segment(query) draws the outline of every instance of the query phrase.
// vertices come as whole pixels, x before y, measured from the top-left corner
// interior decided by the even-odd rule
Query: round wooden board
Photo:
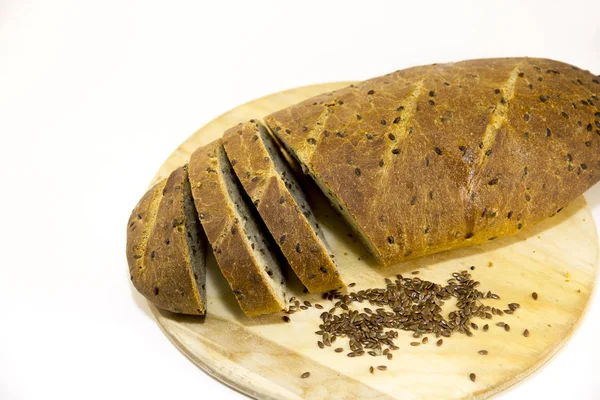
[[[474,266],[473,278],[482,282],[480,288],[500,294],[501,300],[485,300],[488,305],[506,310],[508,302],[518,302],[522,307],[513,315],[496,316],[491,320],[474,320],[480,327],[472,337],[457,334],[445,340],[443,346],[436,347],[434,337],[430,337],[429,344],[413,347],[408,344],[416,339],[402,330],[396,343],[400,348],[390,362],[383,357],[347,358],[348,345],[346,340],[339,340],[334,344],[345,349],[344,353],[334,353],[333,347],[322,350],[316,345],[320,310],[311,308],[291,316],[292,323],[283,323],[281,314],[248,320],[240,311],[233,295],[211,255],[207,264],[208,315],[203,318],[181,316],[151,308],[165,334],[190,359],[209,374],[251,397],[263,399],[318,399],[327,398],[360,399],[480,399],[488,397],[522,380],[550,359],[572,334],[584,314],[594,283],[598,258],[598,239],[591,212],[582,196],[554,217],[521,234],[484,245],[434,255],[384,269],[375,265],[363,248],[347,235],[350,231],[337,217],[319,194],[310,190],[314,210],[335,253],[346,282],[356,282],[355,290],[371,287],[384,287],[384,278],[419,270],[422,279],[443,283],[455,272]],[[217,118],[199,130],[182,144],[160,168],[154,181],[164,178],[175,168],[187,162],[191,153],[198,147],[220,136],[228,128],[248,119],[261,117],[314,95],[347,86],[349,82],[308,86],[281,92],[244,104]],[[291,295],[331,308],[331,304],[318,296],[303,294],[299,284],[291,282]],[[368,372],[371,365],[387,365],[387,371]],[[511,325],[510,333],[494,325],[501,320]],[[478,375],[475,383],[468,378],[471,371]],[[312,374],[307,380],[299,377],[307,370]],[[482,356],[476,352],[487,349],[490,355]],[[540,295],[536,302],[530,295],[535,291]],[[491,327],[484,333],[481,328],[487,322]],[[531,331],[528,339],[522,335],[524,329]]]

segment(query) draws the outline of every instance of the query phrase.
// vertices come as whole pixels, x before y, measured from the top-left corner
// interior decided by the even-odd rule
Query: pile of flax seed
[[[480,282],[472,279],[470,272],[465,271],[455,272],[444,286],[415,277],[409,278],[397,275],[395,280],[385,278],[386,288],[367,289],[345,294],[337,290],[323,294],[323,299],[334,302],[334,306],[320,315],[321,323],[315,333],[321,337],[316,344],[321,348],[334,347],[335,352],[342,353],[344,348],[332,346],[337,338],[348,338],[350,350],[347,357],[357,357],[365,355],[393,358],[392,351],[400,349],[393,341],[399,337],[398,330],[411,331],[413,338],[421,340],[410,342],[411,346],[417,346],[428,343],[429,339],[426,335],[435,335],[437,347],[443,345],[443,338],[447,338],[457,332],[472,337],[472,331],[480,329],[478,325],[471,321],[475,318],[490,320],[495,316],[514,313],[521,305],[512,302],[502,309],[483,304],[483,300],[488,299],[500,300],[500,296],[490,291],[479,291]],[[292,314],[313,306],[310,302],[306,301],[302,303],[293,296],[288,314]],[[454,308],[445,316],[442,309],[445,303],[452,299],[456,301]],[[511,327],[503,321],[495,324],[508,332]],[[325,309],[321,304],[314,304],[315,309]],[[480,356],[489,354],[486,350],[479,350]],[[486,323],[481,330],[488,331],[490,326]],[[524,330],[524,336],[529,336],[529,330]],[[532,294],[533,299],[537,299],[537,294]],[[287,315],[284,319],[291,321]],[[354,287],[353,282],[349,287]]]

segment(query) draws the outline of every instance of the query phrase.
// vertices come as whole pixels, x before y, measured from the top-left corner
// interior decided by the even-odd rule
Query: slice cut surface
[[[225,132],[223,140],[225,150],[237,176],[291,267],[304,285],[311,292],[323,292],[343,287],[344,285],[332,253],[321,231],[302,190],[288,165],[279,152],[277,146],[264,126],[255,120],[231,128]]]
[[[148,191],[131,215],[128,236],[127,251],[132,282],[138,291],[159,308],[178,313],[197,315],[206,314],[205,267],[205,238],[192,203],[191,191],[189,183],[187,165],[174,170],[169,177]]]
[[[222,142],[220,139],[194,151],[190,161],[190,177],[195,206],[220,268],[234,293],[241,308],[247,316],[251,317],[278,312],[287,309],[287,296],[284,275],[279,261],[270,249],[270,237],[262,231],[255,214],[246,202],[223,148]]]

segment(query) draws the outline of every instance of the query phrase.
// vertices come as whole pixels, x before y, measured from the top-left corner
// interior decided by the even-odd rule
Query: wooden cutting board
[[[474,399],[486,398],[522,380],[548,361],[569,338],[583,316],[593,288],[598,262],[598,238],[591,212],[582,196],[554,217],[514,237],[498,240],[485,245],[434,255],[384,269],[376,266],[319,194],[311,191],[311,199],[316,205],[315,212],[340,265],[346,282],[356,282],[355,290],[385,286],[384,278],[419,270],[420,279],[445,283],[453,272],[474,267],[473,278],[481,282],[481,288],[499,294],[501,299],[484,301],[490,306],[505,309],[510,301],[522,305],[514,315],[494,316],[494,320],[473,320],[481,327],[488,322],[490,331],[477,330],[472,337],[456,334],[438,348],[432,335],[428,343],[415,348],[409,345],[414,339],[408,332],[400,331],[393,360],[368,356],[347,358],[348,341],[339,339],[334,346],[321,349],[316,345],[320,311],[313,307],[291,316],[291,323],[282,321],[283,314],[249,319],[242,314],[231,291],[210,254],[207,269],[208,315],[202,318],[179,316],[150,307],[163,331],[182,352],[207,373],[251,397],[263,399]],[[199,130],[182,144],[160,168],[154,181],[164,178],[175,168],[185,163],[196,148],[220,136],[229,127],[252,118],[261,118],[269,113],[317,94],[347,86],[349,82],[308,86],[277,93],[242,105],[217,118]],[[299,284],[292,282],[290,295],[331,308],[332,304],[316,295],[303,294]],[[387,365],[386,371],[369,372],[369,366]],[[494,324],[502,321],[511,325],[509,333]],[[332,348],[342,346],[346,351],[335,353]],[[469,379],[470,372],[477,375],[475,383]],[[488,350],[488,356],[479,355],[478,350]],[[531,298],[534,291],[540,295],[537,301]],[[529,338],[522,335],[525,328],[530,331]],[[299,377],[305,372],[310,372],[310,378]]]

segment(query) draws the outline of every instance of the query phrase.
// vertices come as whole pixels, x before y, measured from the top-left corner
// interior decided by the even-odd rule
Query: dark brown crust
[[[158,184],[144,196],[130,217],[140,226],[135,231],[128,234],[127,254],[133,283],[139,292],[158,307],[173,312],[196,315],[205,313],[205,302],[200,297],[198,288],[194,279],[187,247],[184,207],[184,185],[187,179],[187,167],[180,167],[171,173],[168,179]],[[149,214],[148,210],[155,206],[159,203],[155,220],[146,220],[145,216]],[[146,245],[142,239],[145,235],[134,232],[144,228],[150,227]],[[141,220],[137,214],[142,215]]]
[[[251,121],[232,128],[225,132],[223,140],[225,149],[234,169],[246,192],[256,206],[259,213],[291,267],[309,291],[315,293],[337,289],[344,286],[337,267],[287,188],[275,167],[257,129],[266,129],[256,121]]]
[[[260,271],[263,266],[259,265],[253,254],[250,242],[242,230],[241,225],[236,219],[234,209],[235,205],[231,203],[224,182],[220,164],[216,153],[223,142],[219,139],[197,150],[192,155],[190,161],[190,178],[195,205],[208,239],[212,246],[216,261],[235,294],[241,308],[247,316],[252,317],[260,315],[279,312],[287,307],[273,291],[271,285]]]
[[[335,92],[320,95],[270,115],[265,120],[281,141],[305,165],[313,177],[352,215],[378,260],[385,265],[449,249],[486,242],[497,237],[512,235],[555,213],[599,180],[600,148],[599,77],[566,64],[546,59],[511,58],[478,60],[411,68],[366,81]]]
[[[140,200],[132,212],[128,221],[127,228],[127,235],[126,254],[132,281],[138,269],[142,268],[143,264],[143,258],[150,230],[154,224],[155,220],[155,215],[150,215],[149,208],[158,206],[166,180],[158,183],[148,190]]]

